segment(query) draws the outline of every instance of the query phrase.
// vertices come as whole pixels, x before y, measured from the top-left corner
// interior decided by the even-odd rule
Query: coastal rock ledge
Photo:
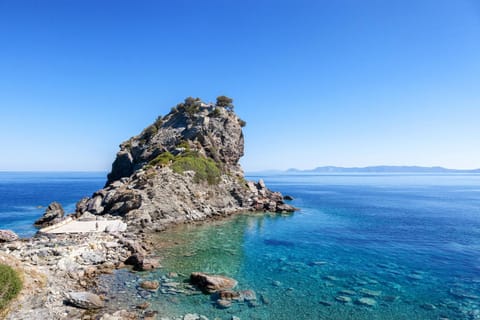
[[[159,117],[139,134],[120,144],[120,149],[113,164],[104,188],[96,192],[89,198],[85,198],[78,202],[76,208],[76,215],[81,216],[87,213],[97,215],[122,216],[130,227],[146,230],[161,230],[170,224],[214,218],[247,211],[291,212],[297,209],[285,203],[282,194],[270,191],[261,180],[257,182],[246,181],[239,161],[244,153],[244,139],[242,128],[246,123],[234,113],[231,99],[223,96],[217,98],[217,103],[204,103],[198,98],[189,98],[175,107],[164,117]]]

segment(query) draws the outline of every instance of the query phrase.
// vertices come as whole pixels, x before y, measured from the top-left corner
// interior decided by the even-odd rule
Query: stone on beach
[[[88,292],[71,292],[67,294],[67,301],[72,305],[81,308],[89,310],[92,309],[98,309],[104,307],[104,302],[98,295]]]

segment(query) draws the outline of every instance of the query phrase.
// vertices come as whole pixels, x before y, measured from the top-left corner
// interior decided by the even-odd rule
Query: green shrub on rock
[[[15,270],[10,267],[6,265],[0,265],[0,310],[6,307],[9,301],[16,297],[19,292],[21,291],[22,287],[22,281],[19,275]]]
[[[195,171],[194,181],[198,183],[198,182],[205,181],[209,184],[215,184],[219,182],[221,174],[221,170],[220,170],[215,162],[211,159],[190,153],[190,154],[183,156],[177,157],[172,165],[172,170],[177,173],[181,174],[186,171]]]
[[[223,107],[227,109],[228,110],[233,110],[234,106],[233,105],[233,99],[230,98],[226,96],[218,96],[216,100],[216,106]]]
[[[169,152],[167,151],[159,155],[155,158],[149,162],[150,167],[151,166],[155,166],[159,165],[163,167],[169,165],[171,161],[173,161],[175,157]]]

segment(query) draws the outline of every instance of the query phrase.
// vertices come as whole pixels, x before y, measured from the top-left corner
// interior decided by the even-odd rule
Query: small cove
[[[162,316],[180,316],[187,313],[198,313],[213,319],[230,319],[232,315],[247,319],[479,319],[480,269],[479,255],[480,201],[476,192],[480,178],[476,176],[371,175],[367,176],[298,176],[267,177],[266,182],[271,188],[295,196],[294,204],[303,210],[290,216],[249,214],[236,216],[220,221],[196,225],[181,225],[158,234],[157,247],[163,267],[155,272],[131,274],[123,270],[107,280],[113,289],[112,298],[120,305],[127,303],[133,305],[146,301]],[[256,303],[234,303],[229,309],[219,309],[210,297],[187,290],[183,293],[186,280],[191,271],[201,271],[231,276],[239,281],[238,290],[253,290],[257,297]],[[138,291],[138,282],[146,279],[160,280],[165,286],[155,293]],[[168,283],[174,283],[180,290],[170,290]],[[171,277],[171,273],[176,273],[179,277]],[[121,297],[128,297],[128,303]]]

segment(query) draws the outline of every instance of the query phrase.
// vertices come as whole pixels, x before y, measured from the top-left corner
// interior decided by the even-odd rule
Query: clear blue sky
[[[84,0],[40,1],[0,0],[0,129],[1,147],[0,170],[108,170],[121,141],[135,134],[187,96],[197,96],[209,102],[222,93],[234,98],[237,112],[246,122],[246,154],[242,161],[245,170],[307,168],[323,165],[356,166],[379,165],[437,165],[456,168],[480,168],[480,2],[475,0],[367,0],[335,1],[327,0],[157,1]]]

